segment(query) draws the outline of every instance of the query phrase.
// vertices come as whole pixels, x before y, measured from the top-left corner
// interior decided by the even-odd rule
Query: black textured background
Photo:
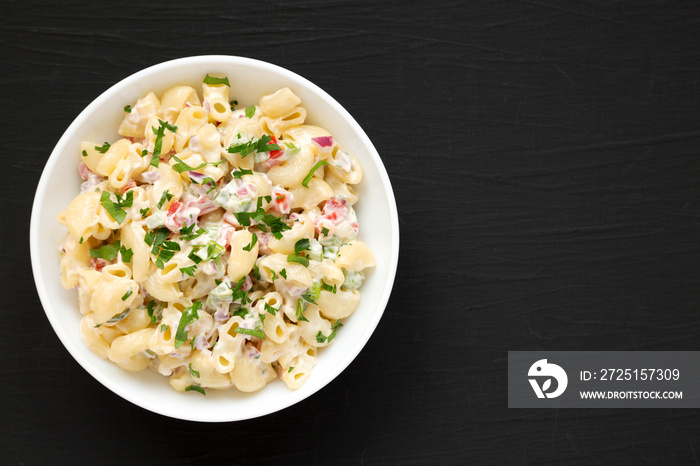
[[[3,1],[0,5],[1,158],[3,170],[0,251],[2,302],[0,325],[0,464],[700,464],[700,410],[508,410],[506,396],[507,350],[700,350],[700,159],[700,6],[699,2],[635,1],[402,1],[170,2]],[[179,57],[203,54],[241,55],[268,61],[295,71],[329,92],[358,120],[379,150],[394,187],[400,213],[401,257],[393,295],[377,331],[352,365],[325,389],[289,409],[256,420],[214,425],[171,420],[131,405],[97,383],[71,358],[54,334],[42,310],[31,277],[28,237],[31,204],[40,173],[56,141],[81,109],[115,82],[149,65]]]

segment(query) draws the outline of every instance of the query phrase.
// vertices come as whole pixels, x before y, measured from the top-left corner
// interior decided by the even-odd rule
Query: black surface
[[[1,251],[3,297],[0,345],[2,358],[0,463],[13,464],[295,464],[696,464],[700,462],[700,410],[508,410],[506,396],[507,350],[700,350],[700,161],[700,8],[698,2],[646,2],[492,1],[463,2],[312,2],[254,3],[223,7],[221,2],[102,2],[5,1],[1,3],[2,96],[0,155],[3,165]],[[28,238],[30,209],[36,183],[55,142],[82,108],[114,83],[144,67],[173,58],[204,54],[232,54],[262,59],[293,70],[327,90],[355,116],[378,148],[393,183],[400,213],[401,254],[396,286],[383,319],[363,352],[343,374],[316,395],[284,411],[251,421],[213,425],[170,420],[127,403],[96,382],[70,357],[53,332],[41,308],[31,277]]]

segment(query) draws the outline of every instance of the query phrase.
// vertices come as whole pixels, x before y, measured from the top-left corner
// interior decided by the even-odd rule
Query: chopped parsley
[[[116,242],[96,249],[90,249],[90,257],[103,259],[111,261],[115,259],[120,249],[121,245],[120,241],[118,239]]]
[[[188,336],[186,328],[190,323],[199,318],[198,310],[202,307],[202,303],[199,301],[195,301],[192,306],[188,307],[183,311],[176,333],[174,345],[176,349],[184,344]]]
[[[103,154],[107,152],[111,146],[108,142],[103,142],[105,143],[101,146],[95,146],[94,149]]]
[[[156,317],[154,313],[155,305],[155,301],[150,301],[147,306],[146,308],[147,314],[150,319],[150,321],[151,325],[155,324],[157,321]]]
[[[320,290],[320,286],[316,285],[315,287],[313,286],[309,288],[309,290],[300,296],[306,301],[313,304],[316,304],[316,299],[318,299]],[[318,283],[320,282],[315,282]]]
[[[238,105],[238,101],[237,100],[233,100],[229,102],[230,108],[233,112],[235,110],[235,106]]]
[[[234,332],[241,334],[249,335],[263,339],[265,339],[265,335],[263,331],[262,330],[252,329],[243,328],[239,326],[235,330],[234,328]]]
[[[132,287],[131,289],[130,287],[127,291],[121,298],[122,301],[126,301],[133,293]]]
[[[204,84],[213,85],[218,85],[222,84],[227,86],[230,87],[230,85],[229,81],[227,77],[220,78],[211,76],[207,74],[204,79],[203,82]]]
[[[88,152],[87,154],[86,150],[82,150],[81,154],[82,154],[83,157],[87,157],[88,156]]]
[[[255,105],[251,105],[245,109],[245,114],[247,118],[251,119],[254,115],[256,112],[256,110]]]
[[[162,149],[162,140],[164,136],[166,128],[167,129],[174,133],[177,131],[177,127],[170,124],[162,120],[158,119],[159,125],[157,129],[152,127],[152,130],[156,137],[154,144],[153,157],[160,156]],[[153,165],[153,158],[151,164]],[[153,166],[159,166],[157,164]]]
[[[158,229],[150,231],[145,235],[144,241],[150,246],[152,246],[151,252],[156,258],[156,266],[161,269],[163,269],[166,262],[173,258],[175,252],[180,251],[180,245],[173,241],[165,241],[170,232],[167,228],[158,228]]]
[[[100,204],[105,208],[112,218],[120,224],[123,222],[127,214],[124,209],[133,206],[133,191],[131,190],[126,193],[125,197],[122,198],[119,193],[115,193],[117,201],[115,202],[111,200],[110,192],[106,191],[103,191],[100,199]]]
[[[194,277],[194,273],[196,269],[197,266],[196,265],[192,265],[192,266],[181,268],[180,269],[181,273],[184,275],[189,275],[190,277]]]
[[[205,233],[206,229],[199,228],[196,232],[192,233],[196,223],[193,223],[188,226],[183,226],[180,231],[181,236],[180,237],[181,240],[191,240],[196,238],[200,236]]]
[[[245,281],[245,276],[239,280],[235,286],[232,291],[232,302],[240,301],[241,306],[246,304],[249,301],[247,293],[243,290],[241,288]]]
[[[290,366],[288,370],[288,373],[290,373],[294,370],[294,366]]]
[[[191,391],[195,391],[201,393],[202,395],[206,395],[204,388],[200,387],[202,386],[198,384],[194,384],[185,388],[185,390],[186,392]]]
[[[308,184],[311,179],[318,168],[319,168],[324,165],[328,165],[328,161],[322,160],[315,164],[307,175],[302,182],[302,186],[308,188]]]
[[[195,249],[193,249],[193,250],[188,256],[188,258],[192,260],[195,264],[199,264],[203,259],[197,254]],[[199,249],[198,247],[197,250]]]
[[[272,140],[270,135],[265,134],[260,139],[254,138],[247,142],[231,146],[226,150],[230,153],[240,153],[243,158],[254,152],[268,152],[281,149],[279,145],[271,142]]]
[[[193,167],[189,165],[173,154],[172,157],[176,162],[172,167],[177,173],[182,173],[186,171],[194,171],[202,168],[207,165],[207,162],[203,162],[199,165],[197,167]]]
[[[292,254],[287,256],[287,262],[294,263],[298,263],[304,266],[304,267],[308,267],[309,263],[309,259],[307,257],[300,255],[296,254]]]
[[[283,269],[281,269],[279,274],[286,280],[287,279],[287,275],[286,270],[284,267]]]
[[[233,213],[239,223],[243,226],[251,226],[251,220],[254,221],[261,230],[267,232],[269,226],[269,230],[275,238],[280,239],[283,237],[281,232],[292,228],[285,223],[281,217],[266,213],[262,206],[263,198],[270,202],[271,198],[270,196],[258,197],[256,211],[252,212],[237,212]]]
[[[303,251],[308,250],[310,245],[310,240],[307,238],[302,238],[295,243],[295,253],[299,253]]]
[[[278,309],[277,309],[267,303],[264,303],[264,307],[265,311],[273,315],[277,315],[275,314],[280,310]]]
[[[258,240],[257,235],[254,233],[252,233],[252,237],[251,241],[248,245],[243,247],[242,249],[250,252]]]
[[[308,320],[304,315],[304,313],[307,307],[307,303],[302,296],[302,298],[301,298],[297,300],[296,311],[296,315],[297,321],[304,321],[308,322]]]
[[[145,207],[147,208],[141,209],[139,211],[142,217],[145,217],[148,213],[150,209],[151,208]]]
[[[335,324],[331,328],[331,333],[326,337],[320,330],[316,336],[316,341],[319,343],[325,343],[323,342],[331,343],[336,335],[337,329],[343,325],[338,318]]]
[[[173,194],[169,194],[169,190],[165,190],[162,194],[161,198],[157,204],[157,209],[161,209],[165,202],[169,201],[173,198]]]
[[[336,294],[337,290],[337,285],[330,286],[323,281],[321,281],[321,285],[323,290],[331,292],[334,294]]]
[[[101,324],[99,324],[95,325],[95,328],[99,328],[103,325],[107,325],[112,324],[119,322],[124,319],[128,316],[130,312],[130,308],[127,308],[126,310],[119,314],[115,315],[106,321]]]
[[[189,363],[188,368],[191,375],[196,378],[200,378],[200,373],[192,368],[192,367],[191,363]]]
[[[325,227],[322,227],[321,230],[322,235],[327,237],[329,234],[329,229]]]
[[[124,108],[124,112],[129,113],[131,113],[132,107],[130,105],[126,105]]]
[[[240,170],[236,170],[232,172],[233,178],[236,179],[241,179],[243,175],[253,175],[253,170],[241,169]]]

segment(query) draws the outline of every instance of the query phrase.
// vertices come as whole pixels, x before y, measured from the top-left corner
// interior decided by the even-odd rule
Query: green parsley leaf
[[[188,258],[192,260],[195,264],[199,264],[203,260],[198,254],[197,255],[195,250],[193,250],[188,256]]]
[[[191,240],[196,238],[200,236],[206,232],[206,230],[201,228],[199,228],[196,232],[189,234],[181,235],[180,238],[182,240]],[[194,222],[193,224],[190,226],[194,226]]]
[[[107,325],[112,324],[119,322],[124,319],[128,316],[130,312],[130,308],[127,308],[126,310],[119,314],[115,315],[109,319],[105,322],[104,323],[95,325],[95,329],[103,325]]]
[[[124,108],[124,112],[129,113],[131,113],[132,107],[130,105],[126,105]]]
[[[294,367],[295,366],[290,366],[288,370],[288,373],[291,373],[293,371]]]
[[[132,287],[131,289],[130,287],[127,291],[121,298],[122,301],[126,301],[133,293]]]
[[[202,386],[198,384],[194,384],[185,388],[185,390],[186,392],[191,391],[195,391],[201,393],[202,395],[206,395],[204,388],[200,387]]]
[[[338,328],[343,326],[343,325],[338,318],[335,324],[331,327],[332,333],[328,336],[327,341],[329,343],[331,343],[335,337]]]
[[[148,318],[149,316],[151,325],[155,324],[157,320],[156,321],[156,316],[154,315],[155,301],[150,301],[146,307]]]
[[[162,227],[155,230],[149,231],[145,236],[144,241],[150,246],[152,246],[151,252],[156,258],[156,266],[161,269],[164,269],[164,264],[174,257],[176,251],[180,251],[180,246],[177,242],[171,241],[165,241],[170,232],[167,228]]]
[[[243,175],[253,175],[253,170],[241,169],[240,170],[236,170],[232,172],[233,178],[236,179],[241,179]]]
[[[261,330],[243,328],[239,326],[234,329],[234,333],[244,334],[256,337],[263,339],[265,339],[265,335],[263,331]]]
[[[181,173],[188,171],[194,171],[202,168],[207,165],[207,162],[202,162],[198,167],[193,167],[189,165],[174,155],[171,156],[177,162],[172,167],[176,172]]]
[[[95,249],[90,249],[90,258],[99,258],[111,261],[115,259],[120,249],[121,245],[119,240],[115,241],[117,242]]]
[[[141,152],[141,157],[143,157],[147,155],[148,155],[148,151],[147,149],[143,149]]]
[[[195,223],[193,223],[189,225],[183,225],[179,232],[182,235],[187,235],[191,234],[195,226]]]
[[[316,336],[316,340],[318,343],[322,343],[326,342],[330,344],[336,336],[337,329],[343,325],[338,319],[335,324],[331,328],[331,333],[326,337],[320,330]]]
[[[220,78],[211,76],[207,74],[204,79],[203,82],[204,84],[213,85],[218,85],[222,84],[227,86],[230,87],[230,85],[229,81],[227,77]]]
[[[273,315],[277,315],[276,314],[279,309],[277,309],[267,303],[264,303],[264,307],[265,311]]]
[[[310,240],[307,238],[302,238],[295,243],[295,248],[294,246],[295,252],[297,254],[301,252],[309,249],[310,244]]]
[[[83,157],[87,157],[88,155],[86,151],[87,150],[82,150],[82,152],[81,153]]]
[[[296,315],[297,321],[305,321],[309,322],[307,318],[305,318],[304,313],[307,307],[307,303],[303,298],[302,300],[301,298],[297,300],[296,311]]]
[[[329,235],[329,231],[328,228],[324,227],[322,227],[321,231],[322,235],[327,237]]]
[[[280,272],[280,276],[282,276],[286,281],[287,277],[286,269],[282,268]]]
[[[308,184],[316,170],[322,166],[324,165],[328,165],[328,161],[322,160],[315,164],[307,175],[302,182],[302,186],[308,188]]]
[[[164,324],[163,323],[160,327],[160,332],[163,333],[169,329],[168,325]]]
[[[174,133],[177,131],[177,127],[166,122],[162,120],[158,119],[159,125],[158,129],[152,128],[153,133],[156,135],[156,139],[154,143],[153,157],[159,156],[161,154],[162,146],[162,140],[164,136],[166,128],[167,129]],[[151,163],[153,166],[153,158]]]
[[[333,293],[336,294],[337,290],[337,285],[330,286],[323,281],[321,281],[321,283],[322,289]]]
[[[150,231],[146,233],[144,240],[149,246],[161,246],[170,233],[169,229],[162,227]]]
[[[119,251],[121,253],[123,262],[131,262],[133,256],[133,252],[130,248],[128,249],[124,246],[122,245]]]
[[[308,267],[309,263],[309,259],[307,257],[296,254],[292,254],[287,256],[287,262],[294,263],[298,263],[304,266],[304,267]]]
[[[82,238],[84,237],[80,237],[79,241],[78,242],[79,244],[83,244],[84,239]]]
[[[155,167],[158,167],[160,162],[160,157],[157,155],[153,155],[149,164]]]
[[[230,108],[233,112],[235,110],[235,106],[238,105],[238,101],[237,100],[233,100],[229,102]]]
[[[105,142],[104,143],[102,146],[95,146],[94,149],[103,154],[106,153],[111,146],[109,143]]]
[[[180,269],[183,275],[189,275],[190,277],[194,277],[194,273],[196,269],[197,266],[196,265],[192,265],[192,266],[181,268]]]
[[[115,193],[117,201],[115,202],[111,200],[111,194],[107,191],[103,191],[100,200],[100,204],[105,208],[112,218],[120,224],[123,222],[127,214],[124,210],[124,208],[132,207],[133,203],[133,191],[131,190],[127,192],[125,197],[123,198],[117,193]]]
[[[193,377],[200,378],[200,373],[192,368],[191,362],[190,364],[189,362],[188,368],[190,373]]]
[[[258,240],[257,235],[254,233],[253,232],[251,241],[246,247],[245,245],[242,249],[250,252]]]
[[[253,138],[247,142],[231,146],[226,150],[230,153],[240,153],[242,157],[244,157],[254,152],[268,152],[281,149],[279,145],[271,142],[271,136],[264,134],[260,139]]]
[[[197,311],[202,307],[202,303],[199,301],[195,301],[192,306],[188,307],[183,311],[178,327],[175,338],[175,343],[174,345],[176,349],[180,347],[186,341],[188,336],[186,328],[191,322],[198,319],[199,315]]]
[[[165,202],[169,201],[173,198],[173,194],[169,194],[169,190],[165,190],[162,195],[158,203],[157,204],[157,209],[161,209]]]
[[[318,291],[320,290],[320,286],[317,286],[315,290],[313,288],[315,287],[310,287],[308,291],[301,296],[304,300],[310,303],[315,304],[316,304],[316,300],[319,296]]]
[[[245,109],[245,114],[247,118],[251,119],[254,115],[256,111],[255,105],[251,105]]]
[[[245,281],[245,276],[239,280],[235,286],[232,291],[232,302],[240,301],[241,306],[245,305],[248,301],[247,293],[241,289],[241,288]]]
[[[139,211],[142,217],[145,217],[148,213],[150,209],[151,208],[145,207],[147,208],[141,209]]]

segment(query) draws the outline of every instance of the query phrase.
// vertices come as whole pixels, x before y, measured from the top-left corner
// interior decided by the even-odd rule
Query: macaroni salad
[[[159,98],[152,92],[127,107],[118,132],[122,138],[112,143],[81,142],[80,151],[81,192],[57,218],[69,230],[60,246],[62,286],[77,289],[82,317],[80,332],[85,344],[95,353],[130,371],[152,370],[163,374],[175,390],[205,392],[205,388],[220,389],[233,386],[244,392],[256,391],[278,377],[294,390],[308,379],[319,349],[332,343],[345,319],[358,307],[364,268],[376,265],[370,247],[357,239],[358,224],[353,205],[359,200],[353,186],[361,181],[362,169],[356,158],[343,150],[329,132],[319,126],[305,125],[306,113],[299,97],[286,87],[259,99],[259,104],[239,109],[236,101],[229,101],[229,78],[206,75],[202,85],[202,100],[192,86],[175,86]]]

